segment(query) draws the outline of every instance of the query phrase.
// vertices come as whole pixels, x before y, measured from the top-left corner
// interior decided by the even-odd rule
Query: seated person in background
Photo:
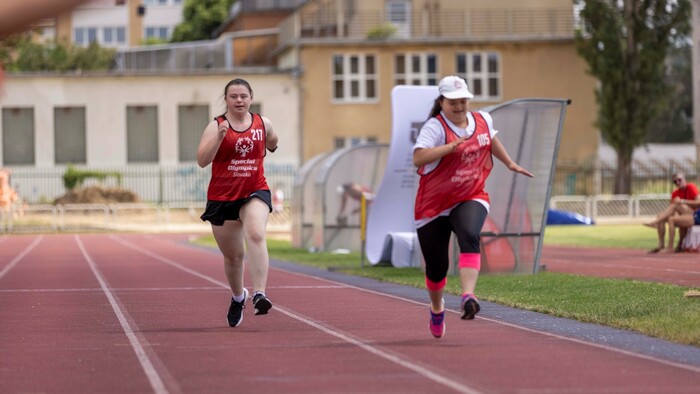
[[[700,225],[700,200],[696,199],[691,201],[675,198],[680,207],[686,207],[689,209],[679,209],[679,214],[668,217],[669,229],[668,247],[661,252],[668,253],[674,252],[673,245],[676,227],[679,227],[679,232],[683,231],[684,236],[689,228],[695,225]],[[678,246],[675,251],[679,251],[682,250],[681,244],[682,238]]]
[[[664,241],[666,230],[666,225],[673,216],[680,215],[692,215],[697,208],[690,207],[688,202],[693,201],[700,201],[700,194],[696,185],[692,183],[687,182],[684,174],[679,172],[673,175],[672,180],[676,187],[671,196],[671,204],[663,211],[659,213],[653,221],[643,224],[653,228],[657,228],[658,240],[658,246],[648,252],[651,253],[657,253],[664,249]],[[676,249],[677,252],[681,250],[680,246],[683,241],[687,228],[691,226],[679,226],[680,233],[678,246]],[[675,233],[669,233],[669,240],[674,241]],[[668,246],[672,249],[672,245]],[[673,230],[675,232],[675,226]]]
[[[345,225],[347,222],[347,216],[345,212],[349,200],[357,201],[358,205],[361,201],[363,194],[368,204],[371,202],[375,195],[371,193],[370,188],[353,182],[349,182],[338,186],[337,192],[341,195],[341,199],[339,211],[337,217],[337,221],[339,225]],[[360,211],[361,207],[359,206],[350,212],[354,214]]]

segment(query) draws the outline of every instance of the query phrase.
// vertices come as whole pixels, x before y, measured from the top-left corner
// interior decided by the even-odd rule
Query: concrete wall
[[[238,77],[248,80],[254,91],[253,104],[261,104],[261,113],[270,119],[279,138],[279,150],[273,154],[268,155],[267,162],[298,166],[298,142],[299,138],[298,95],[296,86],[287,74],[257,74],[231,75],[182,75],[138,76],[99,75],[87,76],[25,76],[7,75],[0,94],[0,108],[25,107],[34,107],[36,167],[54,167],[54,126],[53,113],[54,107],[79,106],[86,108],[87,150],[87,166],[118,166],[127,164],[126,107],[132,105],[155,105],[158,109],[159,164],[168,165],[178,163],[178,105],[209,105],[210,119],[225,112],[223,89],[230,79]],[[2,135],[2,119],[0,119],[0,142]],[[0,167],[3,162],[0,150]]]

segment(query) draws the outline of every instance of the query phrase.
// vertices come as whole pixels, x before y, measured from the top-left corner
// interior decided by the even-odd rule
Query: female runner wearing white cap
[[[435,101],[428,120],[421,129],[414,146],[413,163],[418,169],[420,180],[415,203],[415,220],[419,241],[426,266],[426,284],[431,301],[429,329],[432,335],[439,339],[445,332],[443,290],[445,286],[449,263],[448,248],[451,232],[455,232],[460,248],[459,269],[462,288],[462,319],[470,320],[479,312],[480,306],[474,292],[481,264],[480,247],[480,233],[489,210],[489,197],[483,188],[493,165],[492,154],[512,171],[531,177],[532,173],[524,169],[512,160],[496,136],[491,116],[485,112],[469,112],[469,101],[473,96],[464,80],[456,76],[447,76],[440,81],[438,88],[440,95]]]

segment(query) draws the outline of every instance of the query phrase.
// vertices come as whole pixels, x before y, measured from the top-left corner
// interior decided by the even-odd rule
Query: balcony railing
[[[126,72],[179,72],[201,70],[231,70],[235,67],[248,66],[275,66],[275,61],[270,55],[277,45],[278,29],[274,28],[240,32],[226,33],[217,39],[191,42],[148,46],[123,50],[118,52],[115,62],[117,71]]]
[[[305,0],[237,0],[231,8],[230,16],[234,17],[243,12],[270,11],[290,11],[295,9],[307,1]]]
[[[420,40],[462,39],[486,41],[497,40],[550,39],[571,39],[574,35],[574,16],[573,9],[564,8],[492,9],[451,9],[414,13],[405,24],[389,23],[384,13],[377,11],[356,11],[340,10],[335,7],[323,7],[309,11],[302,10],[286,19],[280,26],[280,45],[286,45],[298,39],[308,38],[345,39],[365,40],[376,35],[377,31],[393,25],[393,32],[384,38]]]

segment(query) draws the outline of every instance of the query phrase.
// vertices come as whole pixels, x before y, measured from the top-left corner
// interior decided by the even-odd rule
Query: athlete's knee
[[[459,268],[470,268],[479,271],[481,266],[481,253],[461,253],[458,264]]]
[[[234,267],[239,266],[243,264],[244,256],[244,252],[240,251],[242,252],[230,252],[224,255],[224,263],[227,265]]]
[[[445,276],[442,280],[436,281],[432,280],[426,276],[426,287],[431,291],[439,291],[443,289],[446,285],[447,278]]]

